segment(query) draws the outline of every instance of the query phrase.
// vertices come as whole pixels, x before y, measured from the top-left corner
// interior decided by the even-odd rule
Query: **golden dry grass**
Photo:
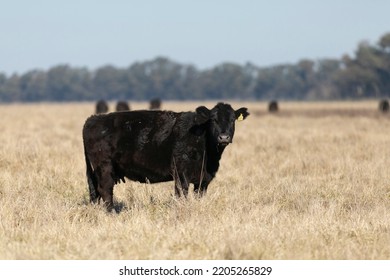
[[[199,200],[190,197],[185,201],[174,199],[172,183],[148,185],[128,181],[114,188],[116,205],[122,207],[120,214],[107,214],[101,205],[89,205],[81,133],[81,129],[86,118],[93,112],[94,103],[64,104],[0,105],[0,259],[390,259],[390,116],[378,114],[376,101],[361,102],[325,103],[281,103],[279,114],[267,114],[265,103],[233,103],[235,108],[246,105],[252,114],[246,121],[237,123],[234,143],[225,150],[217,177],[210,185],[207,196]],[[165,103],[163,109],[192,110],[201,103]],[[146,108],[146,103],[131,104],[133,109]],[[206,102],[210,106],[215,102]]]

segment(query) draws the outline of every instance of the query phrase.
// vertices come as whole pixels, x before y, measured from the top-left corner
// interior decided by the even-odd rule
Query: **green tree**
[[[253,70],[249,64],[246,68],[236,64],[230,63],[224,63],[209,70],[203,71],[200,76],[200,82],[203,88],[206,97],[213,99],[232,99],[253,97],[253,91],[255,87],[255,79],[258,74],[254,74]]]
[[[123,100],[129,97],[128,88],[126,76],[126,71],[122,69],[118,69],[112,66],[108,65],[100,68],[96,71],[92,80],[93,82],[93,90],[95,99]]]
[[[1,90],[0,94],[2,101],[7,102],[13,102],[22,101],[23,99],[22,92],[20,88],[19,82],[20,78],[17,74],[13,74],[3,82],[1,87],[0,90]]]
[[[378,44],[379,44],[379,45],[382,49],[385,52],[390,53],[390,33],[387,33],[381,37]]]
[[[23,95],[23,100],[28,102],[35,101],[39,101],[46,98],[46,85],[47,79],[46,72],[37,70],[27,72],[20,77],[19,85]]]
[[[91,76],[87,68],[72,68],[67,65],[60,65],[49,69],[47,74],[46,91],[47,100],[54,101],[64,101],[85,100],[91,98]]]

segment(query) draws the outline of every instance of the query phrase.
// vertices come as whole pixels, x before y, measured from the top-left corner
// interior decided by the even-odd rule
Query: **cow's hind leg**
[[[110,166],[111,167],[106,166],[106,167],[101,170],[100,169],[98,188],[98,192],[101,197],[103,200],[104,204],[109,212],[110,212],[114,209],[113,198],[113,188],[115,183],[113,178],[112,177],[112,167]]]
[[[97,188],[98,188],[98,179],[96,173],[97,172],[93,170],[91,163],[87,154],[85,150],[86,171],[87,180],[89,189],[90,198],[90,202],[95,203],[99,202],[100,198],[101,198]]]
[[[88,184],[90,196],[90,201],[91,203],[95,203],[99,202],[99,201],[101,197],[98,191],[98,184],[96,178],[88,178]],[[95,174],[92,175],[95,176]]]

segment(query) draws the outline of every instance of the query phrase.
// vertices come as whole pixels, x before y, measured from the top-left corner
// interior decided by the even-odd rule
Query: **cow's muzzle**
[[[231,135],[225,134],[220,134],[218,137],[218,144],[226,146],[227,145],[232,142],[232,140],[230,136]]]

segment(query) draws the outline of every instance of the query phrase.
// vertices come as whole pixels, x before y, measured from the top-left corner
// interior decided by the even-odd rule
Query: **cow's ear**
[[[247,108],[243,107],[244,108],[241,108],[235,111],[235,114],[236,120],[240,121],[244,120],[248,115],[249,117],[249,111],[248,113]]]
[[[202,124],[208,121],[210,117],[210,110],[204,106],[201,106],[197,108],[196,109],[195,123],[199,125]]]

